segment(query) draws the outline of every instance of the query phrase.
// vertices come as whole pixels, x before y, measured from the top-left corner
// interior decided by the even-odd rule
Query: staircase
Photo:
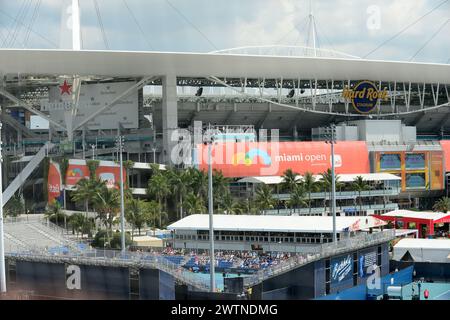
[[[59,230],[52,228],[52,224],[47,224],[41,221],[32,221],[28,222],[16,222],[12,223],[6,222],[4,223],[5,245],[5,253],[19,253],[25,251],[31,251],[44,252],[59,247],[64,247],[75,252],[79,250],[76,242],[70,240]]]
[[[26,180],[31,174],[39,165],[46,156],[48,151],[55,146],[51,142],[47,142],[30,161],[14,180],[12,182],[3,192],[3,206],[6,204],[19,188],[23,185]]]

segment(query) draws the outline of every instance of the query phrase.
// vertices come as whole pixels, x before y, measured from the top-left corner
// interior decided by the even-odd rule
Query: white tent
[[[416,239],[406,238],[401,240],[394,246],[393,253],[393,260],[399,261],[402,260],[410,260],[411,258],[416,262],[448,263],[450,263],[450,240],[446,239]]]

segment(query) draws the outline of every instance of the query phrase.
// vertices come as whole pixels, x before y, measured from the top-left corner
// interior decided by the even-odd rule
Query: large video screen
[[[425,173],[407,173],[406,176],[406,188],[425,188],[426,186],[426,182]]]
[[[406,169],[424,169],[425,167],[425,154],[423,153],[409,153],[405,155],[405,161]]]
[[[400,170],[401,168],[401,155],[399,154],[381,154],[380,157],[380,169],[383,170]]]

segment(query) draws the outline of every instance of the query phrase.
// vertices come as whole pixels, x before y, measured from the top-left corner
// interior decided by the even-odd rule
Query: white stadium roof
[[[368,174],[338,174],[338,178],[340,182],[353,182],[357,176],[362,176],[365,181],[374,181],[401,180],[401,178],[393,174],[387,173],[370,173]],[[275,184],[279,184],[283,183],[283,176],[255,176],[253,177],[248,177],[238,180],[238,182],[243,183],[254,183]],[[319,175],[315,175],[316,182],[322,177]],[[301,180],[303,178],[300,176],[298,176],[298,180]]]
[[[415,211],[405,210],[399,209],[401,210],[397,210],[391,211],[382,215],[382,216],[397,217],[407,218],[432,220],[436,221],[441,219],[450,217],[450,213],[433,212],[423,211]]]
[[[250,231],[273,232],[304,232],[311,233],[316,232],[331,233],[333,230],[332,217],[312,216],[273,216],[251,215],[214,215],[214,230],[233,231]],[[374,217],[369,216],[365,217],[336,217],[336,228],[338,232],[344,231],[348,228],[353,229],[353,226],[359,226],[354,230],[358,230],[385,225],[386,223]],[[186,217],[168,226],[168,230],[209,230],[209,215],[203,214],[194,214]]]
[[[419,83],[437,83],[450,84],[450,65],[445,64],[348,59],[316,57],[288,57],[226,54],[154,52],[103,51],[40,50],[20,49],[0,49],[0,74],[37,74],[74,75],[87,76],[91,75],[106,76],[125,76],[129,77],[156,76],[169,74],[188,77],[205,77],[214,76],[221,77],[276,78],[295,79],[299,78],[308,79],[361,80],[363,79]]]

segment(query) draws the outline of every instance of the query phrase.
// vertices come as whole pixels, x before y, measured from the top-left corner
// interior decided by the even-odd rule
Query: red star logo
[[[71,93],[71,89],[72,85],[69,85],[67,82],[67,80],[65,80],[63,85],[59,87],[61,91],[61,95],[64,95],[62,94],[67,93],[69,96]]]

